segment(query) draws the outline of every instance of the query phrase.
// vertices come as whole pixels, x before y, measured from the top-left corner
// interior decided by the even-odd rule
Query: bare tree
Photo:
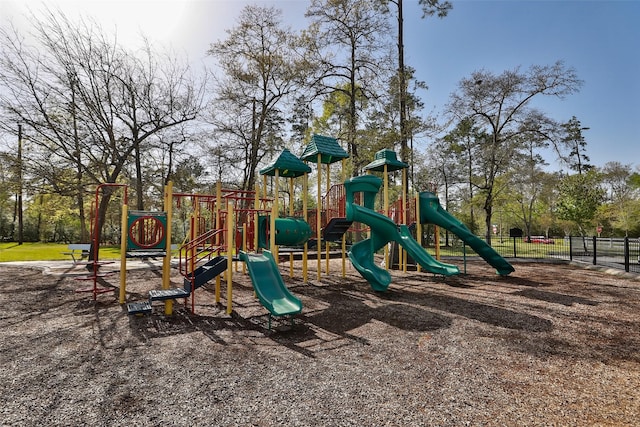
[[[379,86],[377,80],[389,74],[390,66],[388,43],[389,24],[375,2],[364,0],[312,0],[305,16],[312,18],[312,23],[306,34],[306,40],[310,49],[309,59],[315,66],[315,79],[314,86],[320,94],[327,94],[338,92],[344,94],[349,99],[344,138],[347,142],[350,155],[354,166],[353,173],[357,175],[366,161],[360,158],[358,150],[357,133],[359,118],[357,104],[359,98],[375,97]]]
[[[141,52],[129,52],[120,47],[89,19],[74,24],[60,12],[47,10],[43,18],[31,16],[34,45],[27,44],[23,35],[14,29],[0,29],[0,81],[7,89],[0,97],[3,113],[0,125],[5,127],[18,121],[26,125],[34,152],[31,158],[31,173],[40,176],[62,194],[70,194],[77,198],[81,219],[84,224],[84,197],[87,187],[105,182],[114,184],[133,160],[136,176],[137,208],[143,209],[143,187],[139,159],[145,147],[143,143],[156,137],[161,131],[193,120],[201,109],[204,84],[192,77],[188,67],[169,55],[162,58],[148,47]],[[99,226],[103,223],[109,197],[106,193],[99,208]]]
[[[486,137],[478,143],[482,149],[475,158],[481,162],[482,182],[481,190],[484,198],[483,208],[485,212],[486,238],[490,243],[493,206],[496,187],[496,178],[509,171],[510,161],[522,147],[521,143],[523,135],[537,133],[557,144],[559,140],[553,136],[553,131],[558,129],[556,125],[549,128],[539,126],[540,122],[554,123],[530,105],[533,99],[538,96],[554,96],[562,98],[577,91],[582,83],[578,78],[574,69],[565,67],[561,61],[549,66],[532,66],[524,72],[518,68],[496,75],[488,71],[476,71],[469,77],[461,80],[458,91],[452,95],[448,108],[450,115],[458,119],[469,119],[486,132]]]
[[[539,204],[539,198],[545,187],[543,183],[549,180],[548,175],[543,171],[543,166],[547,165],[540,153],[541,148],[547,147],[548,143],[537,135],[534,134],[529,136],[523,135],[522,144],[522,150],[520,158],[513,160],[518,162],[518,167],[513,169],[512,177],[511,181],[512,185],[509,194],[517,203],[518,209],[517,213],[524,225],[526,236],[530,237],[532,232],[532,226],[535,217],[539,216],[540,212],[537,208]]]
[[[407,67],[405,66],[404,43],[404,23],[403,0],[383,0],[383,3],[387,2],[396,5],[398,62],[398,90],[399,94],[398,98],[400,137],[400,149],[401,159],[406,162],[410,162],[410,158],[408,142],[413,136],[412,129],[409,125],[408,80]],[[422,18],[435,15],[440,18],[444,18],[452,8],[451,2],[438,0],[418,0],[423,13]]]
[[[211,122],[215,128],[218,141],[224,148],[229,163],[226,167],[242,166],[242,188],[249,189],[254,187],[256,179],[256,169],[263,158],[282,145],[284,120],[281,109],[283,104],[302,87],[304,62],[297,49],[299,37],[291,30],[282,26],[280,9],[250,5],[243,9],[235,27],[227,31],[228,37],[211,45],[208,53],[218,59],[222,74],[216,78],[216,97],[212,105]]]
[[[468,227],[472,232],[476,233],[478,227],[476,221],[475,208],[474,204],[475,190],[478,186],[476,171],[476,163],[474,163],[478,149],[478,142],[483,140],[485,136],[482,130],[474,124],[473,120],[467,118],[462,120],[446,135],[436,143],[433,149],[449,154],[442,160],[453,164],[452,167],[457,171],[460,178],[459,182],[467,184],[466,198],[469,208],[469,216]]]

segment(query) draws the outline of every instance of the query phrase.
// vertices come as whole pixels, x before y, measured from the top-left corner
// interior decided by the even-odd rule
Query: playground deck
[[[287,286],[303,303],[303,312],[295,318],[293,329],[284,319],[269,332],[267,312],[255,297],[248,276],[234,273],[234,314],[227,316],[224,307],[215,304],[211,285],[203,285],[194,316],[187,314],[180,303],[174,305],[175,316],[165,318],[159,305],[151,316],[131,317],[112,294],[102,294],[95,303],[87,294],[74,293],[79,284],[67,262],[43,275],[41,269],[0,265],[0,299],[3,309],[0,318],[0,366],[3,372],[0,393],[3,421],[6,425],[253,425],[260,426],[283,425],[312,426],[413,425],[635,425],[640,417],[640,280],[569,265],[514,263],[516,271],[507,277],[497,276],[493,268],[480,261],[468,263],[469,274],[445,278],[427,274],[392,272],[393,280],[386,293],[375,293],[351,266],[341,279],[337,259],[331,276],[306,284],[288,278],[285,263],[281,269]],[[151,289],[160,287],[160,271],[150,262],[128,272],[129,300],[144,299]],[[171,281],[181,287],[183,278],[176,274]],[[100,285],[117,285],[117,275]]]

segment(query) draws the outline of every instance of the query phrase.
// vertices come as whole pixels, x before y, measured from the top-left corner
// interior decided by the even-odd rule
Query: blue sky
[[[536,100],[535,105],[557,120],[566,121],[574,115],[590,130],[584,132],[592,163],[599,165],[612,161],[640,166],[640,129],[636,122],[640,120],[640,1],[454,1],[454,10],[443,20],[408,18],[406,23],[407,35],[406,45],[408,62],[418,70],[418,78],[426,81],[430,88],[424,97],[426,104],[441,111],[460,79],[479,69],[484,69],[498,73],[518,66],[526,68],[534,64],[551,64],[558,60],[575,69],[584,83],[580,92],[565,99],[543,98]],[[418,2],[409,1],[409,10]]]
[[[640,167],[640,128],[636,121],[640,121],[640,0],[617,1],[575,0],[537,1],[515,0],[474,0],[452,1],[454,6],[448,17],[421,19],[417,0],[405,0],[405,39],[407,63],[417,69],[417,78],[427,83],[429,90],[421,94],[428,111],[440,114],[460,80],[476,70],[484,69],[498,74],[507,69],[549,64],[562,60],[567,66],[575,68],[584,85],[580,92],[564,100],[541,98],[534,104],[556,120],[566,121],[575,115],[589,130],[584,133],[592,163],[600,166],[611,160]],[[58,6],[68,15],[91,14],[108,30],[117,29],[121,41],[126,44],[136,44],[140,32],[187,55],[194,61],[202,59],[210,42],[224,38],[224,30],[233,26],[239,13],[246,1],[222,0],[48,0],[45,4]],[[285,21],[294,28],[306,27],[304,15],[308,2],[304,0],[259,0],[254,3],[273,5],[283,10]],[[26,7],[39,8],[42,2],[31,0],[0,0],[0,18],[11,17],[18,26],[28,27],[28,21],[20,18]]]

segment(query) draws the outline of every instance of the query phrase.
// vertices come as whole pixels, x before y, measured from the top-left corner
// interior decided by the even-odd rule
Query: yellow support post
[[[263,193],[262,191],[263,197],[265,197],[266,199],[268,192],[267,179],[267,175],[263,175]]]
[[[279,214],[279,171],[280,170],[276,169],[274,179],[274,195],[273,208],[272,223],[273,225],[271,231],[271,246],[270,248],[275,259],[277,264],[279,262],[278,249],[275,240],[276,234],[275,221]]]
[[[165,231],[166,235],[166,243],[165,256],[163,260],[162,289],[169,289],[170,285],[171,251],[171,232],[172,200],[172,183],[170,180],[165,187],[164,196],[164,208],[167,213],[167,223]],[[171,315],[173,308],[173,300],[167,300],[165,303],[165,315]]]
[[[234,225],[233,234],[233,240],[232,240],[234,248],[238,249],[240,248],[236,248],[236,229],[235,227],[241,228],[241,226],[235,218],[230,219]],[[240,272],[239,271],[237,259],[234,258],[232,264],[233,264],[233,268],[236,273]],[[229,200],[227,204],[230,202],[233,207],[234,214],[235,216],[235,205],[233,201]]]
[[[423,234],[422,225],[420,219],[420,211],[419,194],[417,191],[416,194],[416,240],[421,247],[422,245],[422,232]],[[417,264],[417,273],[421,272],[421,267],[419,263],[415,263]]]
[[[222,199],[222,185],[221,181],[218,180],[216,183],[216,206],[218,210],[221,210],[222,208],[220,205],[220,203]]]
[[[243,243],[242,241],[243,249],[246,253],[247,251],[247,225],[245,222],[242,227],[242,231]],[[247,274],[246,267],[246,263],[242,263],[242,272],[245,276]]]
[[[322,202],[321,191],[321,155],[322,154],[318,153],[317,162],[317,202],[316,227],[317,240],[316,244],[317,252],[317,280],[320,281],[321,279],[321,256],[322,252],[321,237],[321,214],[322,216],[321,207]]]
[[[221,297],[221,275],[217,275],[219,276],[216,276],[215,290],[215,301],[216,303],[220,303]]]
[[[402,168],[402,202],[402,224],[407,226],[407,215],[408,211],[407,206],[407,188],[405,180],[407,179],[406,172],[406,168]],[[402,270],[405,274],[407,271],[407,260],[408,256],[407,253],[401,245],[398,245],[399,252],[402,256]]]
[[[258,253],[259,237],[258,235],[259,231],[259,217],[260,201],[259,192],[260,194],[259,184],[256,184],[255,189],[254,210],[253,214],[254,218],[254,252]],[[257,294],[254,288],[253,295],[254,293],[254,298],[257,298]],[[244,267],[246,269],[246,262]]]
[[[276,249],[275,238],[276,233],[275,228],[275,223],[277,212],[277,207],[272,203],[272,208],[270,214],[270,221],[269,225],[270,231],[270,241],[269,246],[275,261],[278,265],[278,257],[277,259],[276,254],[275,247]]]
[[[254,211],[253,216],[254,214],[254,252],[258,252],[258,244],[259,238],[258,240],[259,226],[259,214],[258,209],[260,209],[259,188],[256,184],[255,190]]]
[[[383,203],[384,215],[388,217],[389,215],[389,207],[388,184],[388,165],[384,163],[383,176],[384,181],[383,192]],[[388,244],[385,244],[384,249],[384,257],[385,269],[389,269],[389,255]]]
[[[330,258],[330,250],[329,246],[330,246],[328,241],[325,242],[326,258],[325,262],[326,266],[326,275],[329,275],[330,271],[330,262],[329,264]],[[327,163],[327,195],[330,189],[330,165],[331,164]],[[328,214],[329,213],[328,209],[328,205],[327,204],[326,209],[327,222],[329,221]]]
[[[440,229],[436,224],[434,227],[434,236],[435,252],[435,256],[436,260],[440,261],[441,257],[440,248]],[[437,195],[437,194],[434,187],[434,194]]]
[[[302,196],[303,204],[303,215],[304,221],[308,223],[308,207],[307,203],[308,187],[308,175],[305,171],[303,181],[303,192]],[[303,283],[307,283],[308,279],[307,262],[308,264],[308,244],[306,240],[303,248],[302,269],[303,279]]]
[[[341,246],[342,258],[342,277],[345,278],[346,276],[346,234],[345,232],[342,236]],[[342,162],[342,182],[344,183],[346,180],[346,173],[347,175],[346,166],[346,159],[342,159],[341,164]]]
[[[221,216],[222,208],[221,204],[222,202],[222,193],[221,182],[217,180],[216,187],[216,197],[214,206],[215,212],[215,228],[217,232],[215,235],[215,245],[219,248],[222,241],[220,231],[222,228],[222,220]],[[214,292],[215,296],[215,301],[218,305],[221,300],[221,275],[217,275],[216,278],[215,288]],[[228,268],[232,268],[230,264],[228,264]],[[195,249],[193,255],[191,256],[195,255]],[[192,238],[196,238],[193,235]]]
[[[294,202],[293,204],[294,187],[293,178],[289,178],[290,185],[289,186],[289,214],[292,218],[294,215]],[[289,258],[290,264],[290,278],[294,278],[294,257],[293,252],[290,252]]]
[[[200,205],[197,198],[192,199],[195,204],[193,207],[192,219],[192,226],[190,230],[190,241],[193,242],[199,235],[200,209]],[[191,245],[190,249],[189,258],[189,273],[193,272],[196,268],[196,256],[197,248]]]
[[[233,270],[231,267],[233,260],[233,252],[234,248],[233,241],[234,241],[233,206],[232,202],[228,200],[227,205],[227,266],[228,264],[227,273],[227,306],[226,313],[230,315],[232,312],[232,288]]]
[[[439,226],[435,225],[434,228],[434,236],[435,252],[435,256],[436,260],[440,261],[441,257],[440,250],[440,233]]]

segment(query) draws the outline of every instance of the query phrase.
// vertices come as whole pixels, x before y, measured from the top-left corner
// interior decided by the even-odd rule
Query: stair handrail
[[[331,186],[322,198],[322,208],[326,213],[326,223],[336,217],[346,217],[346,207],[345,203],[346,199],[346,194],[344,184],[339,183]]]
[[[193,271],[189,268],[196,265],[201,261],[205,259],[210,259],[213,253],[220,253],[226,249],[226,244],[215,244],[215,238],[218,234],[222,236],[221,242],[224,238],[225,229],[211,229],[195,238],[191,241],[187,242],[180,247],[179,270],[180,274],[187,279],[191,278]]]

